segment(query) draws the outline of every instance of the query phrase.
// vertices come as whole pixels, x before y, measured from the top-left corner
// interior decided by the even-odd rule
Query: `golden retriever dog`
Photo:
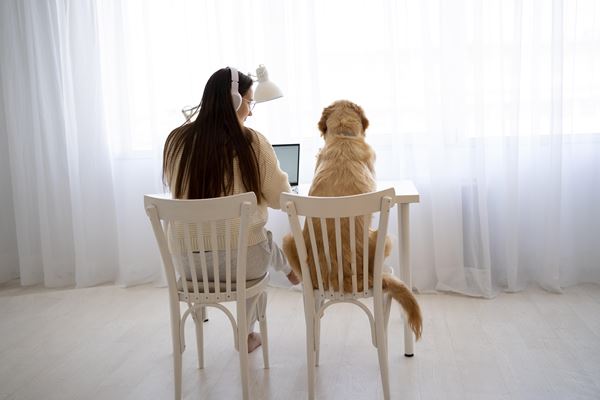
[[[376,191],[376,185],[374,167],[375,153],[365,140],[365,131],[370,124],[361,107],[349,101],[341,100],[335,102],[323,110],[318,126],[325,143],[317,158],[315,175],[308,195],[327,197],[354,195]],[[418,340],[422,334],[422,320],[420,308],[412,292],[396,276],[383,272],[383,289],[399,302],[407,314],[409,324]],[[342,232],[343,283],[345,292],[352,292],[352,278],[351,255],[348,221],[344,219],[341,224]],[[300,262],[292,234],[287,234],[283,239],[283,249],[293,270],[298,276],[302,275]],[[324,288],[328,289],[330,284],[337,291],[339,286],[336,272],[330,277],[325,256],[321,250],[318,256]],[[361,266],[363,262],[363,225],[361,216],[355,223],[356,265]],[[369,270],[368,283],[370,289],[373,284],[373,270],[377,231],[369,230]],[[308,260],[313,288],[318,287],[311,245],[307,246]],[[336,253],[335,232],[333,221],[327,221],[327,230],[331,254]],[[314,219],[313,224],[319,250],[323,248],[320,222]],[[357,291],[363,291],[363,268],[357,268]],[[386,236],[385,257],[389,256],[392,247],[390,239]],[[303,233],[305,242],[310,243],[308,229],[305,225]],[[333,271],[337,271],[337,258],[333,257],[331,261]]]

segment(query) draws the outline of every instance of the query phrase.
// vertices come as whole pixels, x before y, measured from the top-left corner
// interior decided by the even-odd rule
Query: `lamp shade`
[[[269,80],[267,68],[261,63],[256,70],[256,75],[258,82],[258,84],[254,92],[254,100],[258,103],[264,102],[279,98],[283,96],[283,93],[276,84]]]

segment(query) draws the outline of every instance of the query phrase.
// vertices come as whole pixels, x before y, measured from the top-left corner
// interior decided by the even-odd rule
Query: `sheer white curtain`
[[[599,214],[595,206],[600,198],[600,8],[595,1],[354,1],[108,1],[7,1],[2,3],[2,87],[3,137],[10,151],[9,174],[2,167],[2,246],[3,279],[19,275],[24,284],[43,281],[48,286],[69,284],[88,285],[108,281],[130,284],[160,279],[158,258],[141,205],[142,193],[161,191],[160,168],[162,144],[169,131],[182,122],[180,108],[198,103],[206,80],[217,68],[230,65],[249,72],[263,62],[286,95],[282,100],[258,105],[249,123],[273,141],[302,143],[301,180],[310,182],[320,139],[316,126],[322,108],[337,99],[347,98],[363,106],[371,122],[366,138],[376,150],[378,179],[412,179],[422,194],[422,203],[411,208],[414,282],[419,291],[446,290],[477,296],[492,296],[499,290],[519,290],[532,282],[554,291],[572,283],[600,281]]]
[[[6,265],[18,259],[19,277],[23,285],[43,282],[48,286],[80,285],[84,286],[116,280],[118,266],[117,247],[117,227],[108,143],[103,125],[104,117],[100,101],[102,97],[100,79],[98,36],[94,26],[95,8],[92,1],[70,2],[5,1],[0,4],[2,63],[3,140],[7,142],[8,161],[11,185],[1,189],[12,194],[12,199],[2,196],[3,208],[12,206],[15,249],[9,252],[10,258],[1,260],[11,275],[16,265]]]

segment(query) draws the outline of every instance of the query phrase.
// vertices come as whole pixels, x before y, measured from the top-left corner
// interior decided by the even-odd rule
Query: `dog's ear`
[[[333,110],[335,106],[333,104],[323,109],[322,115],[318,123],[318,127],[321,132],[321,136],[325,136],[325,135],[327,131],[327,120],[333,111]]]
[[[363,129],[363,133],[365,132],[369,125],[369,121],[366,116],[363,109],[359,106],[357,105],[359,112]]]

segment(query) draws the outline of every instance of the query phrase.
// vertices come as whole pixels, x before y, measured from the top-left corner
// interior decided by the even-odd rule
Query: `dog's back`
[[[374,168],[375,154],[372,149],[364,140],[363,136],[334,135],[330,133],[323,148],[319,153],[315,173],[309,195],[325,197],[346,196],[372,192],[377,188],[374,176]],[[316,219],[313,221],[317,246],[320,250],[318,258],[325,287],[328,289],[330,283],[336,291],[339,286],[336,273],[338,265],[336,256],[331,259],[331,271],[335,271],[330,275],[325,255],[322,249],[323,238],[320,221]],[[349,219],[341,219],[343,267],[344,275],[344,291],[352,292],[352,272],[350,256]],[[357,217],[355,224],[356,258],[356,265],[363,265],[363,217]],[[327,223],[327,235],[330,254],[336,254],[336,246],[334,221],[330,220]],[[307,247],[308,261],[314,288],[318,287],[316,275],[316,266],[314,262],[311,245]],[[362,269],[358,268],[357,272],[358,290],[362,291],[363,281]],[[374,247],[369,249],[369,267],[371,271],[373,267]],[[303,230],[305,242],[310,244],[310,239],[307,226]],[[367,221],[367,228],[371,222]],[[369,240],[374,244],[375,240]]]

